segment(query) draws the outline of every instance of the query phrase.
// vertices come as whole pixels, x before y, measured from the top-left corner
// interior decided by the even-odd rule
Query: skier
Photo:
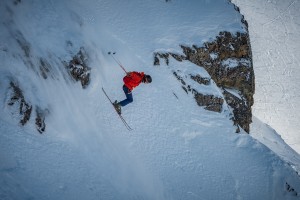
[[[121,107],[125,106],[128,104],[133,102],[132,90],[136,87],[142,82],[146,84],[152,82],[152,79],[150,75],[144,74],[144,72],[138,72],[132,71],[134,72],[128,72],[127,74],[123,79],[124,84],[123,86],[123,90],[126,96],[126,100],[125,98],[124,100],[119,102],[116,100],[113,104],[118,113],[121,114]]]

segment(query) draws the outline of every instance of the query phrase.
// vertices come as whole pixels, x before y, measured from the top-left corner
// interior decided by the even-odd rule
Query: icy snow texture
[[[248,1],[244,0],[233,0],[232,2],[240,7],[241,13],[245,15],[245,19],[248,20],[250,37],[253,55],[253,61],[255,77],[255,90],[253,112],[255,116],[275,129],[289,145],[300,154],[300,108],[299,104],[300,100],[300,33],[300,0],[263,0],[265,1],[257,0]]]

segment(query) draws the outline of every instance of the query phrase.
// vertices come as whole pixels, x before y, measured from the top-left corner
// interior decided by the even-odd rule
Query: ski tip
[[[111,54],[115,55],[117,53],[115,52],[110,52],[109,50],[108,54],[110,55]]]

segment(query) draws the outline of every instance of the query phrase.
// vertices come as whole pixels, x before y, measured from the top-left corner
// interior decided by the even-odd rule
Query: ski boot
[[[115,108],[115,109],[119,115],[120,113],[121,115],[121,106],[117,101],[117,99],[113,104]]]

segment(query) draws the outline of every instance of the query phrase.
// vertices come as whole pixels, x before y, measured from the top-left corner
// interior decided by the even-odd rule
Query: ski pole
[[[127,72],[123,66],[122,65],[120,61],[113,56],[113,53],[112,55],[109,51],[108,54],[112,56],[112,57],[121,68],[127,75]]]

